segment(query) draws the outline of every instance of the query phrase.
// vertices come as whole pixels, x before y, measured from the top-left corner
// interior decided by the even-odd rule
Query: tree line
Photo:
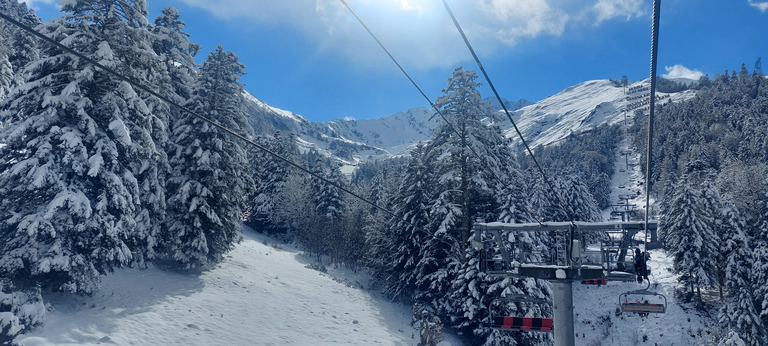
[[[3,341],[41,321],[43,313],[41,291],[50,290],[89,294],[99,289],[100,276],[122,267],[145,267],[152,262],[179,269],[201,268],[220,261],[238,238],[241,217],[254,181],[247,168],[250,161],[244,144],[208,124],[85,62],[54,45],[41,41],[4,21],[0,25],[0,177],[0,272],[4,313],[12,313],[1,320]],[[169,6],[151,24],[147,19],[146,1],[83,0],[62,3],[63,16],[44,24],[16,0],[1,0],[0,9],[43,34],[197,112],[246,136],[253,136],[243,106],[243,86],[237,81],[245,69],[234,54],[219,47],[199,65],[193,61],[201,46],[190,41],[178,12]]]
[[[216,263],[234,246],[243,219],[258,231],[291,241],[329,263],[370,271],[377,286],[393,299],[411,304],[418,315],[456,329],[463,339],[473,344],[521,344],[547,341],[548,335],[509,334],[489,329],[488,305],[506,313],[545,315],[548,308],[496,300],[514,292],[547,299],[551,294],[548,284],[530,279],[497,278],[486,275],[480,252],[468,244],[474,223],[495,221],[516,222],[583,220],[599,220],[599,203],[589,190],[598,185],[588,173],[553,174],[553,192],[502,135],[490,107],[481,99],[476,72],[456,68],[436,104],[443,115],[432,139],[415,147],[408,158],[368,164],[350,179],[341,174],[338,164],[316,151],[297,148],[297,138],[290,133],[256,134],[249,126],[239,77],[245,72],[236,55],[219,47],[199,65],[194,62],[201,46],[192,42],[177,11],[169,6],[150,24],[144,0],[80,0],[63,3],[63,17],[44,23],[14,0],[0,0],[0,9],[50,37],[196,111],[327,179],[321,180],[302,173],[229,136],[207,122],[183,112],[45,42],[41,42],[7,23],[0,23],[0,207],[0,266],[2,310],[13,315],[1,321],[3,342],[41,322],[45,311],[41,293],[49,290],[88,294],[98,291],[101,276],[119,268],[155,265],[180,270],[205,269]],[[551,154],[552,162],[564,161],[571,153],[610,150],[607,143],[586,146],[563,144],[563,154]],[[535,234],[507,235],[532,248],[548,249],[552,240]],[[340,185],[393,212],[388,214],[341,192]],[[607,153],[585,160],[596,172],[610,166]]]
[[[703,309],[714,309],[713,305],[702,300],[701,289],[711,289],[719,291],[721,309],[719,315],[724,331],[723,344],[762,345],[768,343],[768,222],[768,130],[768,81],[760,71],[749,72],[743,63],[738,71],[726,71],[712,80],[703,76],[696,86],[698,95],[689,101],[661,105],[656,118],[651,183],[656,194],[661,197],[659,235],[674,260],[674,270],[681,275],[681,282],[690,290],[687,294]],[[638,134],[635,145],[645,149],[646,119],[637,117],[634,129]]]

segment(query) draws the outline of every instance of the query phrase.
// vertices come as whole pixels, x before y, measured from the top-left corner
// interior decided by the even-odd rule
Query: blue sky
[[[193,41],[204,45],[198,63],[219,44],[236,53],[248,69],[241,81],[254,96],[270,104],[302,115],[314,122],[349,117],[359,119],[376,118],[428,104],[355,20],[337,0],[148,0],[151,22],[165,6],[174,6],[179,10]],[[632,82],[649,77],[652,0],[448,0],[499,92],[506,98],[538,101],[582,81],[627,76]],[[742,62],[752,71],[757,58],[763,57],[768,72],[768,1],[748,0],[662,0],[658,75],[710,75],[739,68]],[[439,0],[346,0],[356,11],[432,100],[439,96],[454,67],[477,68]],[[45,21],[60,15],[55,0],[31,0],[27,2]],[[493,96],[487,86],[481,90],[484,96]]]

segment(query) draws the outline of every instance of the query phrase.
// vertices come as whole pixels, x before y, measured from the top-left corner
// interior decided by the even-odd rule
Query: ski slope
[[[620,295],[625,292],[645,289],[648,284],[609,282],[604,286],[584,285],[574,282],[575,322],[576,345],[711,345],[719,329],[715,316],[704,315],[689,304],[678,300],[674,291],[682,288],[677,275],[672,272],[673,262],[662,249],[649,250],[650,285],[649,290],[663,294],[667,300],[667,311],[662,314],[651,314],[647,317],[642,317],[637,314],[620,313]],[[640,171],[640,154],[631,147],[626,136],[619,143],[612,184],[612,201],[636,205],[640,215],[644,214],[645,204],[644,176]],[[658,301],[656,297],[633,296],[640,299],[647,299],[651,302]],[[643,241],[646,235],[641,232],[636,235],[635,240]],[[606,209],[603,214],[605,219],[609,220],[611,209]],[[651,210],[653,211],[653,200],[651,200]]]
[[[145,270],[120,270],[104,278],[102,290],[90,297],[49,294],[44,295],[49,308],[45,325],[17,339],[25,345],[89,345],[106,344],[129,345],[313,345],[323,344],[346,345],[416,345],[419,332],[409,325],[411,313],[408,307],[392,303],[361,287],[367,285],[360,277],[343,271],[328,274],[306,267],[312,261],[294,249],[273,245],[273,241],[246,228],[242,240],[221,264],[198,275],[181,274],[153,268]],[[454,338],[441,345],[460,345]]]

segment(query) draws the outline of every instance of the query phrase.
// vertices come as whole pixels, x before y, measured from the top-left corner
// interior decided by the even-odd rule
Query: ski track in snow
[[[277,249],[264,244],[272,240],[245,229],[242,240],[222,263],[199,275],[188,275],[152,268],[145,270],[124,269],[103,278],[103,289],[90,297],[46,294],[45,298],[50,307],[45,325],[17,339],[26,345],[84,345],[107,344],[130,345],[413,345],[418,341],[418,332],[409,325],[411,315],[409,307],[391,303],[375,294],[334,281],[331,275],[305,267],[312,261],[294,249]]]
[[[578,282],[574,282],[574,313],[576,345],[702,345],[713,344],[714,333],[719,329],[715,316],[707,316],[695,309],[691,304],[679,301],[675,295],[675,290],[682,287],[677,280],[678,276],[672,272],[673,262],[663,249],[649,251],[650,258],[648,265],[651,271],[649,276],[651,283],[649,290],[663,294],[667,300],[667,311],[662,314],[651,314],[647,317],[620,312],[620,295],[625,292],[645,289],[647,284],[615,282],[609,282],[604,286],[583,285]],[[611,199],[614,203],[620,200],[619,196],[633,195],[626,203],[635,204],[639,213],[644,215],[645,207],[644,175],[640,171],[640,154],[631,148],[626,135],[618,145],[616,166],[612,180],[612,190]],[[635,235],[636,240],[643,241],[646,235],[642,232]],[[603,212],[604,220],[610,220],[610,208]],[[656,297],[646,296],[650,302],[659,301]],[[620,153],[623,151],[631,151],[627,158]],[[651,199],[651,210],[653,211],[653,199]]]

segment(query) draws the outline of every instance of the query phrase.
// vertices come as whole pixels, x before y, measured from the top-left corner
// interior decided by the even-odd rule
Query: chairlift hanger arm
[[[623,230],[642,230],[646,229],[646,223],[637,221],[613,222],[589,222],[575,221],[573,222],[553,222],[531,223],[504,223],[500,222],[484,223],[476,223],[475,228],[479,231],[511,231],[540,232],[563,231],[568,231],[575,227],[580,231],[587,232],[599,232],[622,229]],[[648,229],[656,229],[659,223],[655,221],[648,221]]]

